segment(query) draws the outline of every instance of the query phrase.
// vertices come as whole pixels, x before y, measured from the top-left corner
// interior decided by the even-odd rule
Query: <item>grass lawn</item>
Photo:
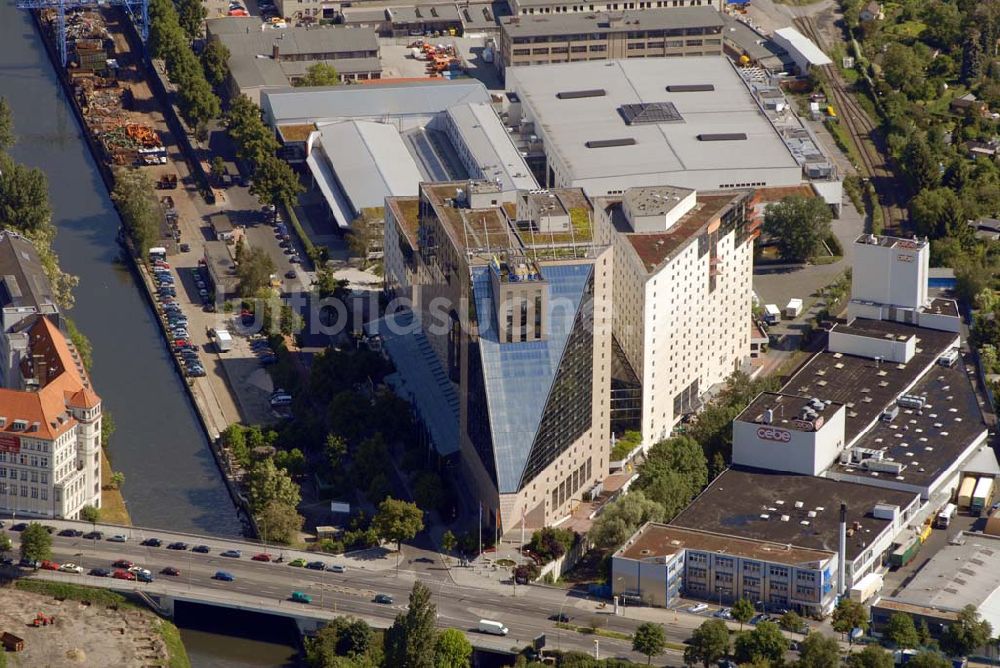
[[[156,625],[156,630],[163,639],[168,651],[169,660],[168,664],[169,668],[190,668],[191,664],[177,627],[172,623],[166,620],[160,620]]]
[[[885,32],[889,34],[908,39],[915,39],[928,27],[923,22],[910,20],[902,22],[885,28]]]
[[[115,591],[66,583],[23,578],[16,581],[15,586],[18,589],[44,595],[49,595],[55,598],[79,601],[88,601],[92,604],[107,607],[116,607],[126,605],[131,605],[123,595]]]
[[[102,522],[125,525],[131,525],[132,523],[120,490],[102,488],[100,518]],[[109,461],[102,449],[101,461],[102,473],[102,480],[106,482],[111,479],[112,471]]]

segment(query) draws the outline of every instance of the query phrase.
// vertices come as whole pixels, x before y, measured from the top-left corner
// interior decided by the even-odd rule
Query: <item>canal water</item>
[[[155,318],[128,268],[121,263],[115,239],[119,221],[75,118],[28,13],[15,8],[13,1],[0,2],[0,93],[12,106],[18,142],[11,152],[17,160],[42,169],[48,177],[53,219],[59,231],[54,245],[64,270],[80,278],[70,315],[93,344],[93,381],[117,427],[109,449],[113,468],[125,474],[124,496],[135,525],[229,536],[239,535],[242,526],[214,461],[192,405],[161,338]],[[274,642],[255,642],[199,630],[184,633],[190,638],[192,663],[197,666],[282,665],[293,649]]]

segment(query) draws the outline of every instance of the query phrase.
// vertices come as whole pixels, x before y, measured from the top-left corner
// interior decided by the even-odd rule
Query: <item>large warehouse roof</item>
[[[479,170],[481,178],[497,183],[504,191],[519,189],[534,189],[539,187],[519,150],[512,143],[501,120],[489,105],[484,103],[471,103],[450,107],[447,111],[452,124]]]
[[[636,185],[672,185],[705,189],[761,183],[768,185],[790,185],[801,181],[801,170],[783,140],[759,107],[733,66],[723,57],[690,57],[667,59],[652,58],[615,61],[593,61],[509,69],[507,87],[516,93],[523,104],[526,119],[533,122],[556,169],[557,186],[580,185],[595,193],[586,181],[605,180],[608,190]]]
[[[421,82],[306,88],[289,88],[263,93],[261,103],[266,119],[273,125],[319,122],[356,118],[374,118],[388,116],[428,115],[436,114],[453,105],[472,102],[490,102],[490,96],[486,88],[478,81],[451,81],[442,79],[441,83]]]

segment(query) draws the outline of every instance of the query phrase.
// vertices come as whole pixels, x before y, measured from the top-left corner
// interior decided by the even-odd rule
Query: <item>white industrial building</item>
[[[679,419],[698,408],[704,394],[742,366],[750,356],[752,247],[757,224],[749,218],[749,192],[696,192],[689,189],[663,186],[628,188],[621,197],[596,198],[595,203],[599,239],[614,248],[613,335],[622,356],[615,368],[631,370],[632,389],[624,378],[616,379],[623,385],[613,391],[613,421],[641,431],[646,446],[668,436]],[[626,405],[631,420],[622,417],[623,396],[631,392],[639,397]]]
[[[275,91],[262,94],[262,108],[266,119],[277,128],[280,137],[290,137],[297,127],[306,127],[305,162],[337,226],[347,229],[364,208],[382,207],[386,197],[416,196],[420,182],[441,182],[467,178],[492,182],[512,201],[516,190],[536,188],[538,184],[493,107],[489,93],[480,82],[418,82]]]
[[[806,75],[812,68],[832,64],[831,60],[814,42],[792,27],[787,27],[776,30],[773,35],[774,42],[786,50],[801,74]]]
[[[530,163],[544,163],[544,185],[555,187],[581,187],[591,196],[619,194],[629,187],[670,185],[698,191],[796,185],[804,181],[803,169],[730,61],[724,57],[693,57],[580,62],[515,68],[508,71],[506,121],[513,128]]]

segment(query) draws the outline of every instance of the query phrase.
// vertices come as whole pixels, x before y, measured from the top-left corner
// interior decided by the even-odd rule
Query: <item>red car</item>
[[[272,559],[271,555],[264,553],[255,554],[251,559],[255,561],[266,562],[270,562]]]
[[[162,574],[170,576],[179,576],[180,572],[178,568],[172,567],[166,567],[161,570]]]
[[[125,580],[132,581],[136,580],[136,575],[126,570],[118,569],[113,574],[113,578]]]
[[[134,563],[128,560],[124,559],[116,560],[112,565],[113,567],[123,569],[128,569],[134,566]]]
[[[40,565],[40,568],[44,570],[59,570],[60,564],[54,562],[49,560],[43,560]]]

